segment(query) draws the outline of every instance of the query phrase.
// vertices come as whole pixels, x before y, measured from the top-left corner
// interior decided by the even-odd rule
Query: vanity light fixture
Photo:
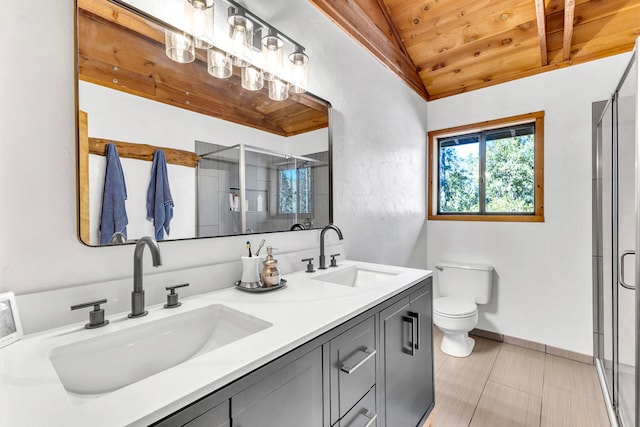
[[[179,63],[190,63],[196,59],[196,49],[206,49],[207,71],[213,77],[224,79],[232,76],[234,66],[239,68],[243,88],[253,91],[262,90],[267,80],[269,98],[276,101],[287,100],[289,93],[303,93],[307,91],[309,60],[304,47],[238,3],[234,0],[173,0],[170,5],[175,14],[158,13],[157,17],[152,11],[142,10],[132,4],[131,0],[109,0],[158,24],[165,28],[165,52],[168,57]],[[216,24],[218,31],[214,33],[214,16],[222,17],[225,12],[215,12],[215,7],[227,9],[227,26]],[[185,15],[176,19],[181,23],[168,23],[172,20],[163,21],[159,16],[177,16],[182,1]],[[286,54],[289,60],[285,66],[284,59]]]

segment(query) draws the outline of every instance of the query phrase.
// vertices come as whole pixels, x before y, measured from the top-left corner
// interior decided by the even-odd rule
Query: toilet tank
[[[439,262],[436,266],[438,281],[438,288],[442,297],[453,297],[473,301],[478,304],[485,304],[490,301],[493,275],[493,267],[488,265],[466,263],[444,262]]]

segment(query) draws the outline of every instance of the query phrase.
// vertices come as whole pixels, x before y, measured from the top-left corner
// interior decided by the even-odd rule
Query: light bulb
[[[283,41],[277,37],[277,32],[271,28],[269,30],[269,34],[262,39],[262,52],[264,59],[264,76],[265,80],[271,81],[278,78],[278,75],[282,73],[283,55]]]
[[[184,13],[185,19],[185,28],[195,39],[195,48],[208,48],[212,47],[213,33],[213,26],[214,0],[185,0],[185,9]]]
[[[268,82],[268,86],[269,98],[275,101],[285,101],[288,97],[288,89],[289,83],[277,78]]]
[[[169,30],[165,30],[165,47],[166,55],[173,60],[180,63],[189,63],[194,61],[195,57],[195,53],[193,40],[190,35],[186,34],[177,33]]]
[[[289,89],[291,92],[298,93],[302,93],[306,92],[308,79],[308,56],[298,47],[296,51],[289,56],[291,71],[291,77]]]
[[[262,72],[261,70],[252,66],[242,67],[241,74],[241,84],[243,88],[248,90],[253,91],[261,90],[264,86],[264,82]]]
[[[209,74],[217,78],[221,78],[221,79],[230,77],[232,74],[232,66],[230,58],[228,53],[221,51],[217,49],[211,49],[207,51],[208,66],[207,70]]]
[[[230,29],[232,50],[231,55],[232,64],[238,67],[246,67],[252,64],[249,54],[253,44],[253,23],[243,15],[231,15],[228,20],[229,27]]]

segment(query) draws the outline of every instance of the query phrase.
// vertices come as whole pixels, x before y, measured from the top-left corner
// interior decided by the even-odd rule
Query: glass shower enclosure
[[[638,337],[639,301],[638,280],[640,276],[640,257],[637,256],[640,236],[639,217],[640,205],[638,173],[639,158],[638,139],[638,77],[637,44],[633,56],[617,88],[606,104],[596,126],[595,154],[594,199],[594,351],[598,373],[611,417],[615,418],[619,425],[627,427],[640,425],[638,375]]]
[[[195,145],[200,157],[197,169],[197,236],[204,237],[271,232],[289,230],[295,225],[301,229],[310,229],[329,222],[329,196],[328,185],[329,179],[328,152],[319,152],[302,156],[279,152],[244,144],[221,146],[198,141]]]

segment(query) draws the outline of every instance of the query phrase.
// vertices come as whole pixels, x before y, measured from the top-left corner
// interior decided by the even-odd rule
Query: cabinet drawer
[[[376,398],[375,385],[369,391],[339,422],[335,427],[375,427],[378,425],[376,407]]]
[[[375,325],[373,316],[340,335],[330,342],[331,362],[331,422],[333,423],[344,416],[371,388],[375,384],[376,366]]]
[[[234,427],[285,427],[292,426],[321,427],[323,423],[323,386],[322,363],[322,347],[314,350],[274,372],[260,381],[231,398],[232,418]]]

